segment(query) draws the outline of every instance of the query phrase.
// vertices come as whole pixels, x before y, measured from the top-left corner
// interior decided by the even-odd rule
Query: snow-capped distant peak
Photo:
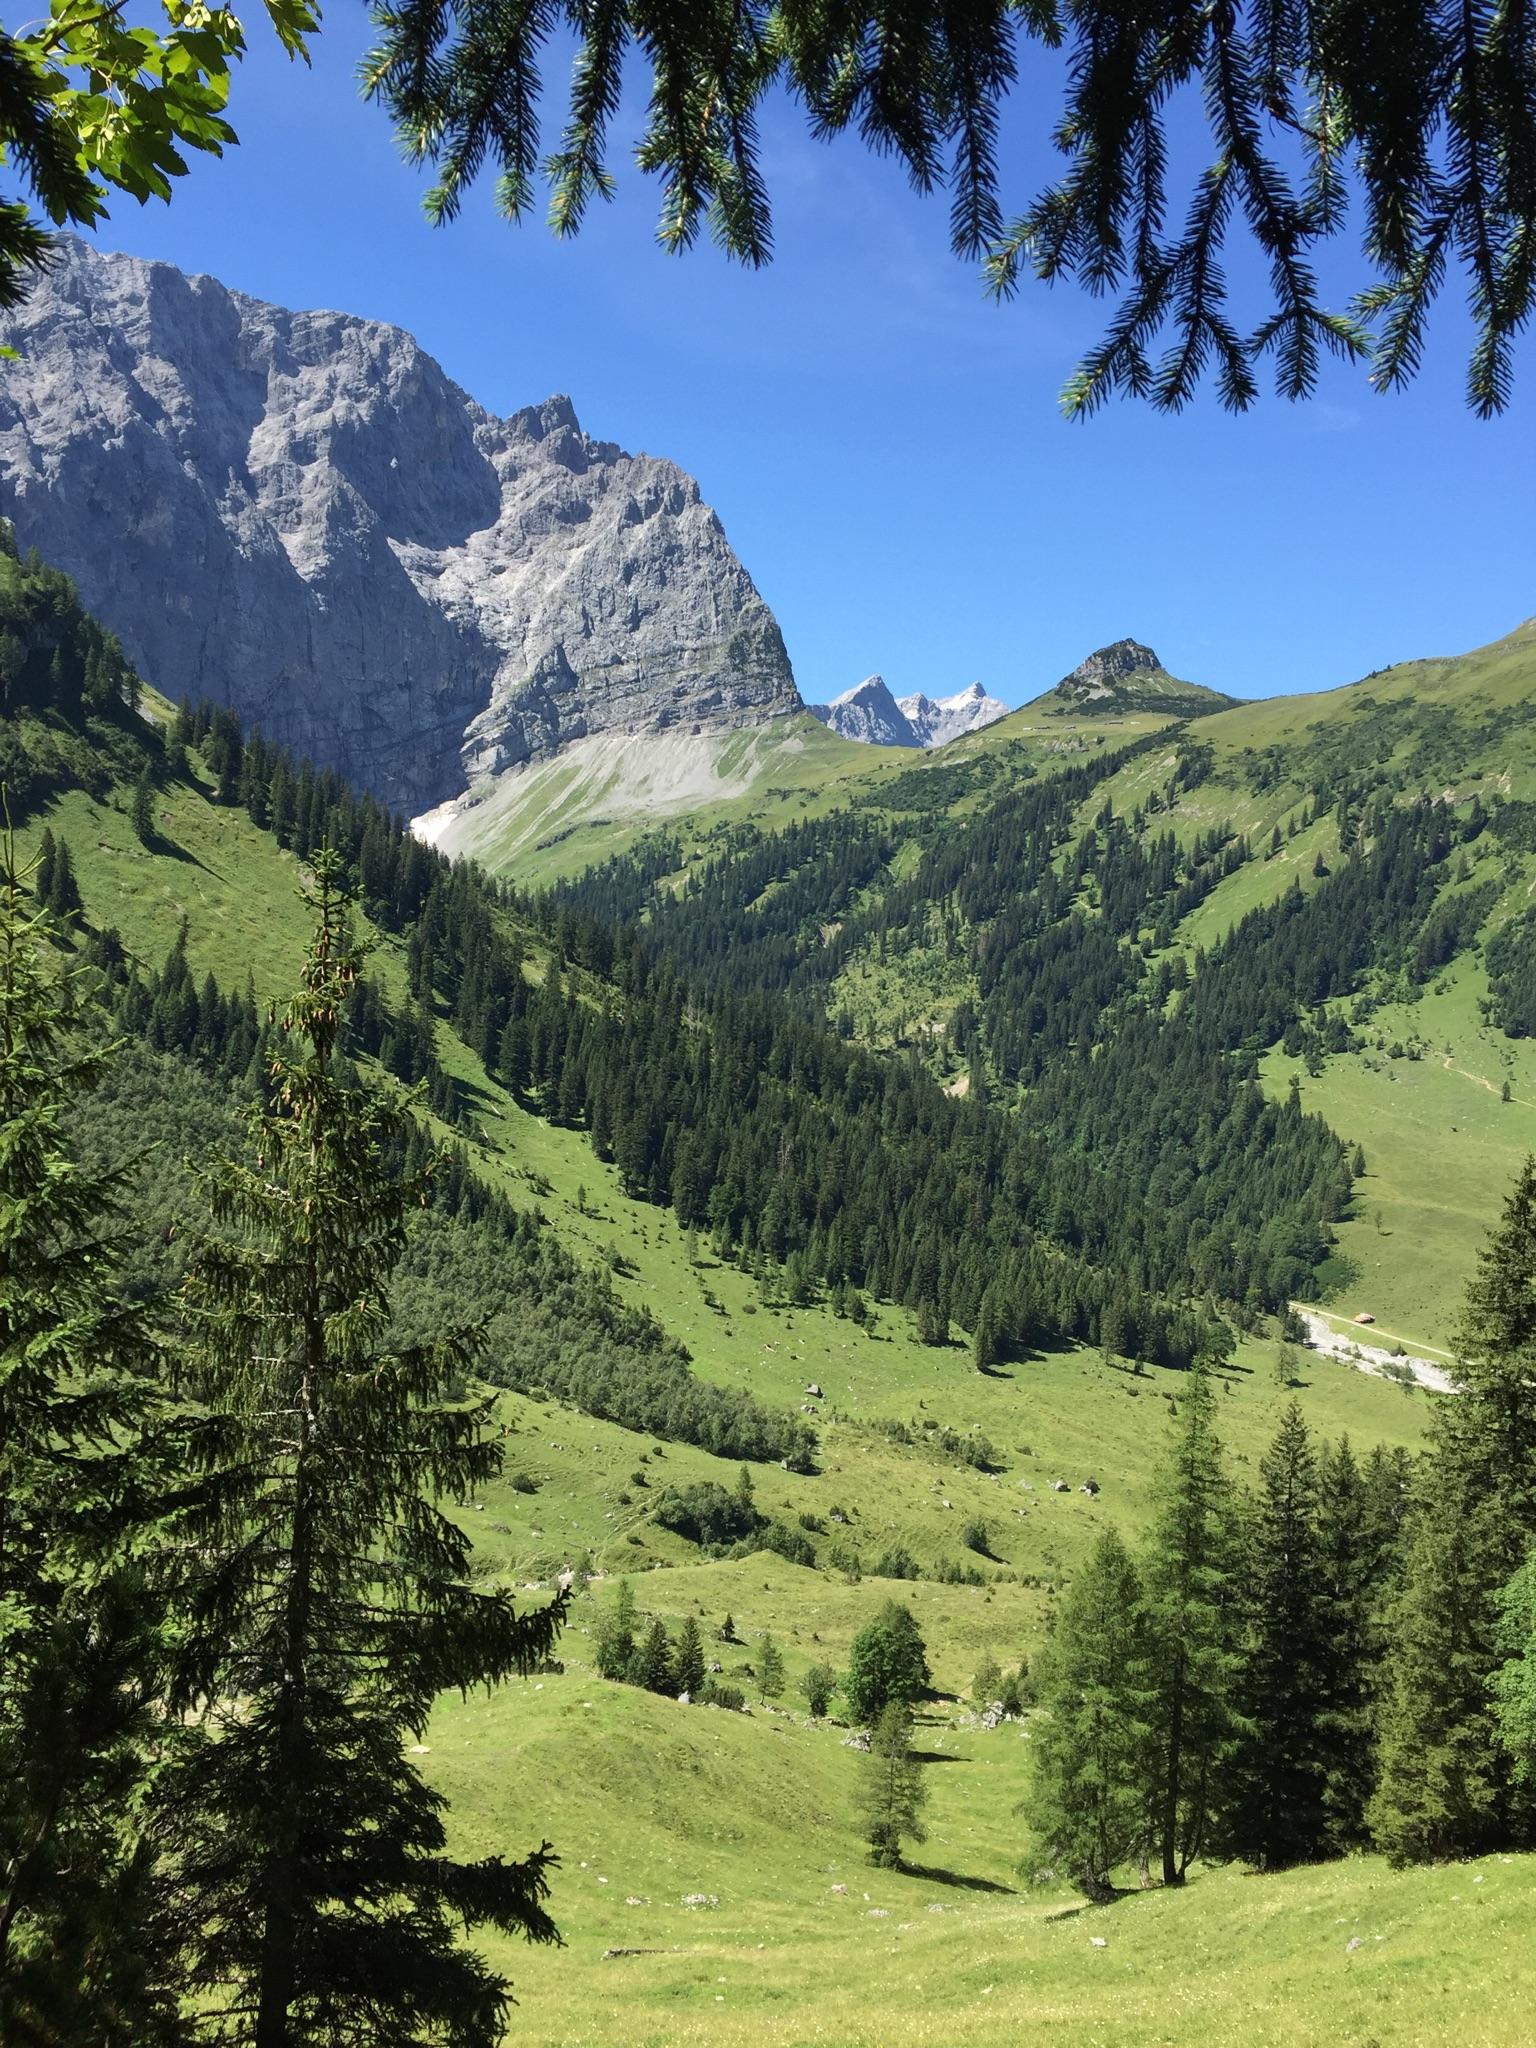
[[[911,726],[919,744],[926,748],[941,746],[964,733],[977,730],[1006,715],[1008,706],[987,694],[978,680],[936,703],[920,693],[898,700],[898,707]]]
[[[1006,714],[1008,706],[987,695],[979,681],[937,702],[918,692],[896,700],[881,676],[873,674],[824,705],[806,707],[842,737],[879,745],[936,748],[966,732],[977,730]]]

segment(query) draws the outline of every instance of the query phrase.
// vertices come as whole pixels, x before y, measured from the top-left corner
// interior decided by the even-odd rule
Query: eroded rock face
[[[230,291],[216,281],[65,240],[56,269],[0,327],[20,359],[0,366],[0,502],[22,541],[70,574],[149,680],[169,695],[229,701],[262,730],[401,806],[420,810],[483,777],[593,732],[746,725],[800,708],[780,630],[693,480],[671,463],[590,439],[563,396],[499,420],[478,407],[403,330],[331,312],[289,312]]]
[[[1056,686],[1061,693],[1086,701],[1112,696],[1116,685],[1133,676],[1162,672],[1162,666],[1153,649],[1128,637],[1094,651]]]
[[[915,747],[920,743],[907,718],[880,675],[871,675],[827,704],[809,707],[815,716],[843,738],[873,745]]]

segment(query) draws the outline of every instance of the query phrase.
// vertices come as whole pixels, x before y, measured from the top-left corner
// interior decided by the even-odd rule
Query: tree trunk
[[[1161,1837],[1162,1876],[1164,1885],[1171,1887],[1182,1884],[1184,1877],[1177,1858],[1177,1828],[1182,1756],[1183,1682],[1183,1660],[1180,1656],[1176,1661],[1173,1675]]]
[[[311,1247],[304,1364],[296,1402],[297,1446],[294,1465],[294,1502],[289,1581],[284,1613],[284,1689],[278,1724],[275,1763],[273,1853],[268,1863],[253,2048],[289,2048],[289,2018],[297,1987],[300,1839],[303,1823],[300,1761],[306,1738],[307,1667],[313,1596],[313,1506],[309,1465],[324,1358],[324,1337],[314,1253]]]

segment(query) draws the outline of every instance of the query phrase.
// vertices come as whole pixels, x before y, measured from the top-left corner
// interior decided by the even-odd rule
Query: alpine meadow
[[[153,0],[60,0],[0,42],[0,1230],[0,2048],[999,2048],[1048,2029],[1111,2048],[1513,2048],[1532,2039],[1536,1910],[1536,659],[1527,411],[1536,202],[1536,19],[1520,8],[1099,5],[377,7],[362,27],[273,0],[251,21]],[[523,223],[546,183],[553,238]]]

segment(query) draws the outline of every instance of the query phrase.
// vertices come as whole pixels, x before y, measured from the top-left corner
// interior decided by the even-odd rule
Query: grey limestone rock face
[[[881,675],[871,675],[827,704],[809,707],[815,716],[843,738],[873,745],[915,747],[920,743]]]
[[[148,680],[167,694],[231,702],[249,723],[394,803],[418,810],[586,733],[742,726],[801,709],[779,627],[693,480],[671,463],[589,438],[563,396],[500,420],[479,407],[403,330],[333,312],[288,312],[163,264],[102,253],[70,238],[51,274],[0,327],[19,359],[0,365],[0,504],[21,541],[70,574]]]
[[[1152,648],[1126,637],[1090,654],[1057,686],[1063,693],[1087,700],[1112,694],[1114,685],[1129,677],[1161,670],[1161,663]]]

